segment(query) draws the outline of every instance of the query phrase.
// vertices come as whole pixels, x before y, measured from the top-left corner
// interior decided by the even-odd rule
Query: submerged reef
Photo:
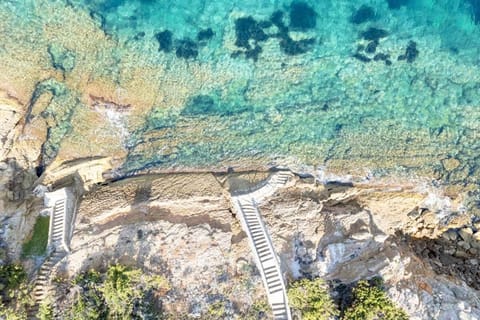
[[[250,58],[256,62],[260,54],[263,50],[260,44],[266,41],[270,38],[277,38],[279,41],[279,47],[284,54],[292,56],[306,53],[311,50],[316,42],[314,38],[295,40],[289,35],[289,29],[304,31],[315,27],[316,23],[316,14],[314,10],[304,2],[292,2],[290,10],[290,23],[289,28],[284,21],[284,12],[280,10],[274,11],[270,17],[270,21],[262,21],[258,22],[250,16],[237,19],[235,22],[236,46],[245,49],[245,51],[236,51],[231,55],[236,58],[244,52],[246,59]],[[265,30],[270,28],[272,25],[276,27],[278,33],[267,33]]]

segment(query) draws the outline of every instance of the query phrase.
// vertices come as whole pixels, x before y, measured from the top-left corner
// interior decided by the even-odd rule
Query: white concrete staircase
[[[67,213],[66,210],[66,198],[62,198],[57,200],[56,199],[53,209],[50,220],[49,237],[48,246],[53,249],[62,247],[64,251],[68,251],[68,248],[66,244],[67,231],[66,218]]]
[[[291,320],[291,315],[287,299],[286,289],[279,262],[267,229],[261,217],[257,204],[266,197],[271,195],[280,187],[285,185],[289,180],[292,175],[291,172],[286,172],[282,171],[272,175],[270,179],[260,188],[247,194],[232,196],[233,203],[241,224],[247,235],[259,270],[267,293],[268,300],[271,306],[275,320]]]
[[[36,319],[36,315],[40,306],[47,297],[47,289],[49,285],[50,277],[53,269],[58,262],[69,253],[68,245],[69,231],[69,223],[72,219],[73,213],[67,210],[73,206],[68,204],[69,198],[69,192],[65,189],[61,189],[54,192],[47,193],[45,199],[46,206],[50,206],[50,217],[48,241],[48,246],[47,250],[49,254],[47,258],[41,266],[34,283],[33,293],[33,297],[35,305],[28,311],[28,319]]]

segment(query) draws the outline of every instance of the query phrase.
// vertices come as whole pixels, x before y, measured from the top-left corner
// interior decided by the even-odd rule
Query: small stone
[[[473,232],[471,228],[467,227],[466,227],[459,230],[459,234],[462,239],[467,242],[470,242],[472,238]]]
[[[455,253],[456,258],[457,257],[464,258],[468,258],[469,256],[465,251],[461,249],[457,249]]]
[[[455,231],[449,230],[443,233],[442,233],[441,237],[447,241],[451,241],[449,240],[455,241],[457,238],[457,233]]]
[[[478,265],[479,262],[478,259],[470,259],[468,260],[469,264],[474,265]]]
[[[480,221],[475,223],[474,222],[474,226],[476,230],[480,230]],[[1,162],[0,165],[1,166]],[[1,171],[1,167],[0,168]]]
[[[465,241],[459,241],[457,244],[461,247],[468,250],[471,247],[469,243]]]
[[[472,238],[475,242],[476,241],[480,242],[480,231],[475,232],[472,236]]]

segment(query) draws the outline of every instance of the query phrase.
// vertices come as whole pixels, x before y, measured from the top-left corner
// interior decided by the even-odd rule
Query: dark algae
[[[250,46],[249,40],[253,40],[259,42],[266,41],[268,38],[267,34],[265,33],[256,20],[255,20],[251,16],[243,18],[240,18],[235,21],[235,26],[236,40],[235,45],[246,49],[251,49],[251,44]]]
[[[361,33],[361,37],[365,39],[366,40],[377,41],[382,38],[384,38],[388,36],[388,32],[382,29],[377,28],[373,27],[370,27],[365,31]]]
[[[373,8],[369,6],[365,5],[362,5],[359,9],[354,12],[350,18],[350,22],[354,24],[360,24],[373,20],[375,17],[375,12]]]
[[[409,41],[409,42],[406,49],[404,54],[397,57],[399,61],[404,60],[405,60],[409,63],[412,63],[417,57],[419,53],[419,52],[416,46],[417,45],[416,42],[412,41]]]
[[[294,29],[302,30],[306,30],[316,27],[316,22],[317,14],[311,6],[304,2],[292,2],[290,9],[290,27]]]
[[[391,9],[399,9],[403,6],[404,6],[408,5],[409,1],[410,0],[387,0],[388,6]]]
[[[172,51],[173,45],[173,34],[172,32],[168,30],[163,30],[165,31],[160,32],[155,35],[155,37],[159,44],[159,51],[170,52]]]
[[[180,39],[176,45],[176,55],[178,58],[182,58],[186,59],[195,58],[198,56],[198,47],[196,43],[192,40],[188,38],[184,38],[186,39],[181,40]]]

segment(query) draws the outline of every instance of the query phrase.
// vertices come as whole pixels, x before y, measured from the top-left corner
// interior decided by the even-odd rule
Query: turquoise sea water
[[[309,164],[327,164],[331,162],[355,162],[373,171],[385,168],[428,172],[445,181],[460,184],[477,183],[480,144],[478,137],[480,118],[480,3],[476,0],[396,0],[252,1],[157,1],[153,0],[121,1],[80,0],[53,1],[87,14],[117,45],[114,55],[119,65],[130,61],[123,49],[136,50],[145,64],[165,71],[174,68],[183,70],[175,81],[182,82],[182,74],[194,66],[209,66],[210,70],[218,70],[218,79],[209,79],[188,93],[183,105],[148,106],[149,112],[140,126],[130,126],[125,145],[129,152],[122,169],[129,172],[148,167],[213,166],[224,163],[231,165],[251,159],[266,159],[272,163],[291,161]],[[33,1],[6,1],[0,8],[20,15],[15,22],[36,23],[50,14],[38,4],[48,0]],[[68,55],[60,50],[53,59],[54,64],[68,75],[72,62]],[[114,62],[112,69],[97,71],[117,76]],[[103,59],[100,54],[91,59]]]

